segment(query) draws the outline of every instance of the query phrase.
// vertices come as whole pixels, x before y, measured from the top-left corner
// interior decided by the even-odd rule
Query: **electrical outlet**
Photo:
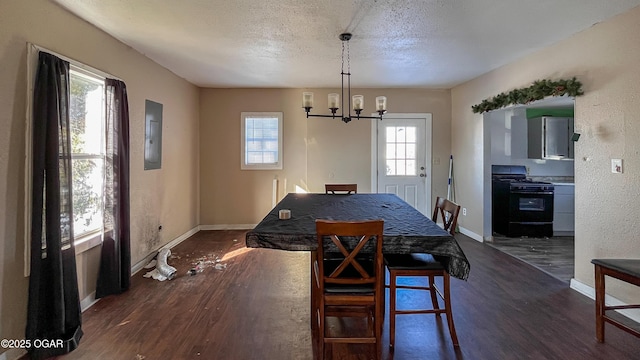
[[[614,173],[623,173],[623,168],[622,159],[611,159],[611,172]]]
[[[467,214],[467,209],[466,208],[462,208],[462,212],[463,216],[466,216]]]

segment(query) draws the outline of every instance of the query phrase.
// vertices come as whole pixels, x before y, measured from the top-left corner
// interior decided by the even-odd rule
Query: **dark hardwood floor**
[[[309,325],[309,253],[263,249],[245,249],[243,231],[202,231],[172,249],[174,257],[168,263],[178,269],[178,276],[173,280],[161,282],[143,277],[145,270],[133,276],[131,289],[127,293],[102,300],[83,313],[84,336],[78,349],[62,359],[313,359],[311,331]],[[397,320],[396,350],[390,354],[388,348],[388,324],[385,322],[384,359],[634,359],[640,354],[640,339],[611,326],[606,326],[606,343],[598,344],[595,338],[594,301],[570,289],[561,281],[493,248],[462,235],[456,235],[471,264],[469,281],[452,279],[453,311],[460,347],[457,351],[452,346],[444,318],[438,322],[433,315],[402,315]],[[370,359],[372,346],[346,346],[333,348],[333,359]],[[204,270],[191,277],[187,272],[199,260]],[[410,302],[409,294],[404,294],[399,301]],[[226,264],[226,268],[216,270],[215,263]],[[333,327],[340,327],[348,323],[337,323]]]

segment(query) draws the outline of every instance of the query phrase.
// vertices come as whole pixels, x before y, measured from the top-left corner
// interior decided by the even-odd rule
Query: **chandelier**
[[[386,111],[386,96],[379,96],[375,98],[377,116],[361,116],[364,106],[364,95],[353,95],[352,100],[352,107],[347,107],[350,97],[351,99],[350,69],[349,41],[353,35],[349,33],[343,33],[338,37],[342,42],[341,94],[333,93],[328,94],[328,107],[332,115],[310,114],[312,108],[314,103],[313,92],[303,92],[303,107],[306,113],[306,117],[323,117],[340,118],[343,122],[347,123],[354,119],[377,119],[382,120],[382,116]],[[347,73],[345,70],[345,46],[347,55]],[[347,88],[345,89],[345,78],[347,83]],[[356,114],[352,116],[352,108]],[[345,114],[345,109],[348,108],[348,113]],[[348,96],[345,99],[345,90]],[[340,108],[340,114],[337,113]]]

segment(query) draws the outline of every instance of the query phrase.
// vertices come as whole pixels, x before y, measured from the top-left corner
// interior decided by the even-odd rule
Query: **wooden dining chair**
[[[325,193],[328,194],[344,193],[348,194],[357,193],[357,184],[325,184]]]
[[[324,358],[325,346],[337,343],[366,343],[375,344],[376,358],[380,358],[383,321],[384,291],[384,272],[382,254],[383,232],[384,220],[352,221],[333,221],[320,219],[315,221],[318,246],[313,265],[314,280],[312,286],[316,288],[311,292],[315,298],[313,302],[317,324],[315,331],[318,342],[318,358]],[[367,319],[366,332],[356,337],[346,336],[348,333],[330,334],[326,325],[327,317],[362,317]],[[332,257],[328,259],[324,256],[325,251],[337,248],[342,258]],[[364,248],[374,251],[374,256],[362,258],[357,256]]]
[[[395,347],[395,331],[396,315],[409,314],[435,314],[438,318],[443,312],[446,316],[452,342],[455,347],[459,346],[452,315],[450,295],[450,277],[443,263],[439,261],[438,257],[430,254],[390,254],[384,256],[385,265],[389,273],[389,285],[385,285],[390,289],[389,305],[390,333],[390,347]],[[430,292],[432,308],[428,309],[397,310],[396,299],[398,289],[425,290]],[[460,205],[438,196],[431,220],[437,223],[439,214],[442,219],[444,229],[454,236],[460,209]],[[398,285],[397,281],[398,277],[428,277],[428,286],[420,286]],[[435,277],[443,277],[442,291],[437,287],[435,281]],[[438,304],[438,295],[444,302],[442,309]]]
[[[357,193],[357,184],[325,184],[325,194],[348,194]],[[314,289],[312,286],[311,317],[311,326],[312,330],[316,330],[317,324],[314,319],[315,315],[315,305],[313,301],[314,299]],[[333,253],[329,252],[324,252],[325,259],[331,258],[337,255]],[[312,263],[316,255],[316,252],[311,252]],[[311,273],[312,281],[314,276],[313,269],[311,269]],[[340,257],[340,255],[338,252],[337,256]]]

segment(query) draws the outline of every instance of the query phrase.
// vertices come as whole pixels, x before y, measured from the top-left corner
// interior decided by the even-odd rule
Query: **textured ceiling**
[[[640,0],[270,0],[53,0],[62,6],[194,84],[205,87],[338,87],[340,80],[340,63],[341,43],[337,36],[344,31],[354,33],[349,45],[353,87],[405,87],[450,88],[570,36],[601,21],[640,5]]]

